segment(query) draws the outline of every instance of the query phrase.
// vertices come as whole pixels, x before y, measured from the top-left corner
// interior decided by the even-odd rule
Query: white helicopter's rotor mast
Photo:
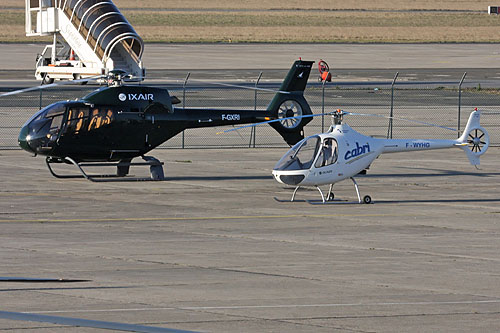
[[[342,124],[343,120],[343,116],[346,114],[343,110],[339,109],[337,109],[336,112],[333,113],[332,116],[333,125],[338,125]]]

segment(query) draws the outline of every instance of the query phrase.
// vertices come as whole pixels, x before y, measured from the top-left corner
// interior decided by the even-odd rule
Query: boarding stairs
[[[113,50],[110,57],[113,62],[113,68],[115,69],[122,70],[127,73],[131,73],[133,71],[133,67],[127,63],[126,59],[124,58],[118,50],[114,49]]]
[[[48,45],[37,60],[36,77],[40,80],[59,80],[84,78],[107,73],[112,70],[119,69],[130,75],[130,80],[141,81],[145,78],[145,69],[141,59],[143,54],[144,44],[141,38],[111,0],[26,0],[26,36],[53,36],[53,45]]]

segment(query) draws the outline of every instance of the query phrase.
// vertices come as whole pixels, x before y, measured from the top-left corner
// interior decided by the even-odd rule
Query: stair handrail
[[[86,12],[84,13],[80,19],[80,23],[78,29],[79,33],[81,28],[81,27],[83,23],[84,19],[87,14],[88,13],[95,7],[105,4],[113,4],[112,2],[106,1],[104,2],[97,3],[88,8]]]
[[[137,38],[133,38],[134,41],[138,41],[140,45],[141,51],[139,55],[136,55],[131,46],[130,47],[127,43],[123,43],[122,45],[129,55],[130,54],[137,63],[142,62],[141,58],[142,58],[143,51],[144,47],[144,43],[143,43],[142,39]],[[112,49],[110,52],[110,56],[112,51]]]
[[[89,36],[93,35],[92,34],[92,30],[94,26],[94,25],[98,24],[99,20],[100,22],[102,17],[103,19],[103,17],[115,14],[122,15],[120,12],[108,12],[98,17],[92,24],[89,28],[89,33],[87,34],[86,41],[88,41]]]
[[[105,50],[104,53],[103,61],[109,59],[110,54],[113,49],[119,42],[123,40],[127,37],[133,37],[133,39],[137,40],[137,34],[131,33],[132,32],[128,32],[119,35],[114,38],[108,45]],[[130,53],[129,51],[129,54],[134,55],[134,52]],[[133,59],[137,62],[138,59]]]
[[[78,0],[78,1],[75,5],[73,9],[72,14],[70,18],[70,22],[72,22],[73,21],[73,17],[78,6],[82,1],[86,1],[84,0]]]
[[[98,45],[102,47],[103,46],[99,44],[99,41],[105,32],[106,32],[112,28],[119,25],[126,25],[130,26],[131,25],[127,22],[117,22],[115,23],[110,25],[104,29],[103,30],[100,34],[96,40],[96,44],[94,48],[94,53]]]

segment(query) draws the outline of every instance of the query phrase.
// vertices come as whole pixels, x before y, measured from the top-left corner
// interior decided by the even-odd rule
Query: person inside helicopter
[[[316,160],[315,167],[317,168],[327,166],[336,162],[338,153],[337,152],[337,141],[332,138],[327,138],[323,140],[322,148],[318,157]]]

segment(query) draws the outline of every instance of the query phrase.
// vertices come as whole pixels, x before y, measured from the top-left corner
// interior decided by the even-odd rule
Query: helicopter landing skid
[[[350,179],[353,181],[356,191],[358,199],[358,202],[350,202],[346,200],[336,199],[334,197],[334,193],[332,192],[333,184],[330,185],[326,198],[321,189],[317,185],[316,188],[319,192],[321,196],[321,200],[295,200],[296,193],[301,186],[297,186],[294,190],[292,196],[290,200],[282,200],[275,197],[273,198],[279,202],[307,202],[314,205],[321,204],[337,204],[341,203],[346,204],[363,204],[369,204],[373,201],[369,195],[365,195],[362,200],[361,198],[358,185],[354,178],[352,176]]]
[[[65,157],[64,160],[56,161],[53,160],[49,157],[46,158],[46,164],[51,174],[55,177],[61,179],[84,178],[93,182],[108,182],[121,180],[134,181],[159,181],[164,179],[163,167],[164,163],[151,156],[141,156],[146,162],[130,162],[132,160],[116,162],[83,162],[78,163],[69,157]],[[64,163],[64,162],[72,164],[77,167],[81,175],[62,175],[55,173],[50,164],[53,163]],[[128,173],[130,166],[150,166],[150,170],[151,178],[124,178]],[[108,174],[90,175],[85,172],[82,167],[90,167],[106,167],[110,166],[117,167],[117,174]]]

